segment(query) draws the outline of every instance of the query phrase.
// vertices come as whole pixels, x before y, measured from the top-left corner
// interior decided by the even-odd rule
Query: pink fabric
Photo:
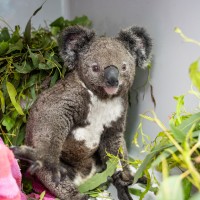
[[[33,193],[27,196],[21,191],[21,187],[22,175],[18,164],[16,159],[15,159],[12,151],[7,147],[4,144],[1,138],[0,139],[0,200],[27,200],[29,196],[30,197],[34,197],[39,200],[40,194],[44,191],[46,191],[45,195],[44,200],[55,200],[55,197],[48,192],[41,183],[37,180],[33,182],[33,188],[35,192],[40,193],[38,194]]]

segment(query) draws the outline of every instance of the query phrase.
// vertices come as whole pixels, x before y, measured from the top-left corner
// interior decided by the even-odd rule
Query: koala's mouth
[[[113,95],[117,93],[118,91],[118,87],[104,87],[105,92],[109,95]]]

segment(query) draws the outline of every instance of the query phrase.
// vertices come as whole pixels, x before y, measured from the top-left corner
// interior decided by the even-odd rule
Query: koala
[[[63,79],[59,81],[52,87],[42,92],[31,108],[26,128],[26,132],[25,145],[13,149],[17,158],[28,160],[31,164],[29,170],[30,174],[35,174],[39,179],[54,195],[63,200],[85,200],[89,197],[78,192],[77,187],[95,174],[105,169],[108,158],[107,152],[120,157],[123,170],[114,174],[112,180],[118,191],[118,196],[120,200],[128,200],[132,199],[128,193],[128,185],[132,183],[133,178],[128,165],[124,160],[128,160],[126,145],[124,138],[124,134],[128,107],[128,92],[132,85],[134,79],[136,67],[145,68],[150,58],[152,46],[152,42],[150,37],[144,29],[140,27],[130,27],[120,31],[116,37],[97,37],[94,31],[80,26],[72,26],[63,31],[60,38],[60,54],[70,71]],[[119,152],[119,148],[123,148],[123,156]]]

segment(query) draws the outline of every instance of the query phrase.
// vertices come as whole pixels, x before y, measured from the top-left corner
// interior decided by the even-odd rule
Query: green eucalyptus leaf
[[[39,74],[35,74],[31,76],[30,76],[25,85],[24,86],[25,89],[29,88],[35,85],[36,83],[37,85],[37,82]]]
[[[29,62],[25,61],[20,65],[16,64],[18,63],[13,63],[14,67],[15,67],[16,71],[22,74],[25,74],[30,73],[33,69],[33,68]]]
[[[11,37],[9,41],[10,41],[10,43],[14,44],[21,38],[20,33],[20,26],[18,25],[16,26],[15,27],[15,31],[13,32]]]
[[[189,71],[190,77],[194,86],[196,86],[199,91],[200,89],[200,75],[199,64],[199,60],[197,60],[191,64],[189,68]]]
[[[28,22],[25,28],[24,35],[24,39],[26,43],[26,44],[30,45],[31,37],[31,18],[33,17],[31,17]]]
[[[137,196],[141,197],[140,196],[142,195],[142,191],[139,189],[133,188],[129,188],[130,195],[131,194]]]
[[[7,128],[6,129],[8,132],[13,128],[15,124],[15,120],[8,116],[6,116],[3,118],[2,125],[3,125]]]
[[[154,167],[158,166],[161,162],[170,156],[177,151],[177,148],[174,146],[167,148],[163,151],[161,151],[159,156],[152,162],[151,166]]]
[[[186,178],[182,180],[182,184],[184,193],[184,200],[188,200],[190,196],[192,187],[192,183]]]
[[[19,103],[18,104],[16,100],[17,92],[13,84],[9,82],[6,82],[6,85],[7,91],[9,95],[11,101],[13,105],[17,111],[20,115],[24,115],[24,113]]]
[[[31,41],[31,21],[32,17],[36,15],[42,8],[44,4],[46,1],[39,7],[39,8],[35,10],[33,14],[30,18],[25,28],[24,36],[25,42],[29,45]]]
[[[55,86],[55,84],[59,77],[59,71],[56,69],[54,74],[51,78],[50,86],[51,88],[54,84]]]
[[[184,195],[183,191],[182,184],[180,176],[173,176],[169,177],[161,183],[160,188],[160,189],[157,196],[157,200],[184,200]]]
[[[17,132],[15,129],[16,134],[14,138],[13,136],[12,143],[13,145],[18,146],[22,144],[24,140],[26,131],[25,130],[25,126],[22,127],[23,122],[24,121],[20,119],[20,120],[19,122],[19,118],[16,126]]]
[[[39,64],[40,60],[40,58],[38,54],[37,53],[33,53],[30,49],[29,47],[28,49],[29,55],[32,60],[32,61],[34,68],[37,68]]]
[[[137,170],[134,176],[134,180],[133,184],[137,183],[138,179],[141,178],[144,172],[148,166],[152,162],[153,158],[165,149],[166,149],[173,146],[174,145],[169,144],[164,146],[161,144],[159,145],[152,149],[152,150],[145,158],[140,166]]]
[[[200,123],[200,112],[196,113],[192,115],[188,118],[183,121],[182,122],[179,126],[176,127],[184,133],[187,134],[190,130],[193,125],[193,124],[197,124]]]
[[[1,29],[0,38],[0,42],[5,41],[3,42],[9,41],[10,37],[10,35],[7,27],[5,27]]]
[[[84,193],[88,191],[92,190],[96,188],[100,185],[106,182],[107,182],[107,178],[112,176],[114,173],[117,167],[118,161],[118,159],[114,158],[110,158],[106,163],[107,167],[106,170],[101,173],[98,173],[94,175],[94,176],[78,187],[79,192]]]
[[[9,48],[9,43],[7,42],[2,41],[4,42],[0,42],[0,56],[1,56],[7,52]]]
[[[185,140],[186,136],[187,135],[183,132],[173,124],[173,120],[170,120],[169,124],[171,129],[171,132],[174,137],[178,142],[183,143]]]
[[[79,17],[75,17],[74,20],[71,21],[71,25],[78,25],[90,27],[92,24],[88,17],[84,15],[84,16]]]
[[[51,31],[52,35],[56,36],[60,31],[61,30],[60,27],[54,26],[52,28],[51,26]]]
[[[52,27],[59,27],[61,30],[65,25],[65,19],[62,17],[60,17],[58,18],[49,25]]]
[[[5,111],[5,100],[3,92],[0,90],[0,99],[1,105],[1,109],[4,114]]]
[[[8,54],[14,51],[21,51],[23,48],[23,44],[22,39],[20,39],[14,44],[10,44],[8,51],[5,53]]]
[[[182,96],[174,96],[174,98],[177,102],[176,109],[176,115],[178,119],[179,123],[181,123],[181,117],[182,109],[184,106],[184,99],[185,95],[180,95]]]
[[[30,87],[31,95],[32,100],[33,98],[33,101],[35,101],[37,97],[36,95],[35,86],[31,86],[33,87]]]

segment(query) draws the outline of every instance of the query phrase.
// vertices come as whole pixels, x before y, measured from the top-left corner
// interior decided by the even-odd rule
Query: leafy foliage
[[[44,89],[55,84],[59,78],[63,78],[67,71],[67,67],[63,67],[63,63],[58,54],[58,48],[57,39],[61,31],[66,27],[73,25],[91,26],[91,21],[86,16],[78,17],[70,21],[61,17],[52,22],[49,26],[49,28],[41,28],[35,29],[31,27],[31,20],[33,16],[42,9],[42,5],[32,15],[27,24],[23,36],[20,32],[20,26],[15,26],[14,30],[9,30],[7,26],[0,30],[0,135],[6,144],[11,145],[19,145],[23,143],[25,132],[25,125],[30,106],[36,99],[39,93]]]
[[[199,110],[195,113],[190,113],[186,112],[184,99],[186,95],[173,97],[177,102],[176,110],[169,121],[169,129],[161,122],[153,111],[148,115],[140,115],[141,118],[153,122],[159,126],[162,131],[158,134],[156,138],[146,149],[149,149],[149,152],[137,170],[134,179],[135,184],[139,178],[143,175],[145,171],[154,168],[162,172],[163,177],[163,181],[160,185],[157,197],[158,200],[173,200],[171,199],[187,200],[198,199],[200,194],[200,169],[199,165],[200,161],[200,153],[199,149],[200,145],[200,114]],[[194,95],[200,100],[200,92],[199,59],[192,63],[189,68],[189,74],[192,82],[196,89],[192,89],[189,93]],[[176,28],[176,32],[180,34],[183,39],[187,42],[191,42],[199,46],[200,42],[196,41],[185,36],[180,29]],[[170,176],[171,170],[177,167],[180,171],[178,175],[174,176]],[[191,195],[191,188],[193,187],[198,191],[196,195]],[[138,131],[137,134],[133,141],[137,146]],[[142,123],[140,123],[139,130],[141,130]],[[140,133],[144,138],[144,132]],[[155,180],[151,180],[153,184]]]

